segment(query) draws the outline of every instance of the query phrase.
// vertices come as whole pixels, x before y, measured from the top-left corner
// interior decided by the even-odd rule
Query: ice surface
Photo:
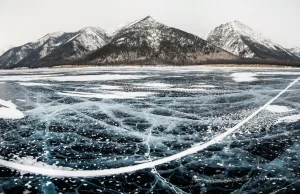
[[[114,193],[164,193],[211,193],[215,192],[230,193],[266,193],[275,192],[285,187],[287,192],[300,189],[295,181],[299,180],[298,168],[300,164],[299,155],[299,121],[298,117],[299,107],[300,84],[295,84],[262,111],[255,113],[298,77],[299,70],[279,69],[223,68],[186,67],[182,68],[148,68],[127,67],[110,68],[67,69],[45,69],[14,71],[0,71],[0,78],[4,83],[0,84],[0,99],[14,104],[17,110],[21,110],[26,117],[19,119],[0,119],[0,153],[2,165],[8,164],[28,167],[20,173],[1,166],[0,193],[24,192],[39,193],[97,193],[101,192]],[[116,173],[118,168],[125,169],[124,174],[107,175],[103,177],[79,178],[56,178],[66,176],[64,169],[74,174],[79,170],[86,174],[87,170],[92,172],[91,177],[96,170],[107,173]],[[237,82],[231,76],[235,73],[253,74],[257,81]],[[225,133],[233,128],[254,113],[256,114],[234,133]],[[53,173],[51,177],[34,174],[24,174],[25,170],[40,173],[42,169],[44,174]],[[181,158],[170,161],[177,153]],[[214,142],[209,146],[200,148],[208,142]],[[220,141],[216,143],[216,137],[222,137]],[[124,76],[127,79],[117,79]]]

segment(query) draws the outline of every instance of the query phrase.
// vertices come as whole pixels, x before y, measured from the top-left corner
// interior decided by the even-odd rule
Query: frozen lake
[[[14,169],[23,168],[17,171],[4,167],[0,167],[0,192],[11,193],[138,193],[265,193],[290,193],[300,191],[300,147],[300,82],[295,83],[273,102],[236,130],[219,141],[200,150],[179,156],[187,150],[200,146],[214,139],[240,123],[271,100],[300,76],[300,69],[268,69],[191,67],[181,68],[131,68],[44,69],[0,71],[0,153],[2,166],[8,160]],[[100,170],[98,175],[94,175],[91,171]],[[36,171],[44,175],[28,173]],[[54,173],[50,177],[49,170]]]

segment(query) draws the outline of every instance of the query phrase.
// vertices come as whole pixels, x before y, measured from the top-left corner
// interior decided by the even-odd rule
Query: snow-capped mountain
[[[58,63],[62,61],[66,61],[72,59],[76,59],[81,57],[85,54],[95,50],[101,47],[106,44],[109,38],[108,38],[103,30],[99,28],[91,27],[87,27],[77,32],[67,33],[61,32],[57,32],[49,34],[37,40],[36,42],[28,43],[22,46],[13,48],[4,53],[0,58],[0,68],[25,67],[35,67],[44,66],[43,63],[47,63],[50,60],[54,60],[54,63]]]
[[[178,29],[169,27],[158,22],[149,16],[129,24],[114,32],[111,42],[94,52],[88,55],[84,60],[90,62],[97,64],[118,63],[161,63],[165,62],[170,63],[199,63],[212,60],[225,59],[236,59],[237,57],[221,49],[214,46],[202,39],[196,36],[180,30]]]
[[[47,55],[53,50],[58,47],[65,42],[75,34],[72,33],[55,32],[55,33],[48,34],[34,42],[28,43],[24,45],[17,47],[12,48],[4,53],[4,54],[0,56],[0,67],[8,68],[13,67],[18,67],[20,63],[21,67],[22,66],[21,61],[27,62],[27,63],[36,61],[42,58]]]
[[[294,47],[296,48],[287,49],[296,56],[300,58],[300,48],[298,47]]]
[[[38,65],[45,66],[59,64],[64,64],[68,63],[85,56],[86,54],[96,50],[107,44],[110,40],[110,38],[106,33],[105,31],[100,28],[92,27],[86,27],[78,32],[64,44],[55,50],[50,54],[42,59],[41,60],[41,64]]]
[[[242,23],[238,21],[234,21],[229,23],[223,24],[217,27],[208,34],[206,40],[221,48],[241,57],[246,58],[268,59],[275,60],[280,60],[293,61],[297,60],[297,57],[284,48],[278,44],[274,43],[268,38],[262,34],[254,30]]]

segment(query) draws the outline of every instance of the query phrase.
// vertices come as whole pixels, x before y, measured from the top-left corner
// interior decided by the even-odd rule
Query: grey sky
[[[203,37],[211,30],[222,23],[238,20],[270,37],[275,42],[287,47],[293,47],[300,46],[300,0],[0,0],[0,48],[10,45],[21,45],[39,38],[50,32],[61,31],[75,31],[87,26],[97,26],[107,30],[117,28],[120,24],[136,20],[145,16],[150,15],[158,21],[165,24],[194,34]]]

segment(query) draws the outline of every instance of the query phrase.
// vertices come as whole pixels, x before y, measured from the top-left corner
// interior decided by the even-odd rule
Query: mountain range
[[[131,63],[144,64],[162,64],[160,63],[174,64],[195,63],[221,59],[236,59],[237,57],[226,51],[217,47],[198,37],[189,33],[180,30],[175,28],[169,27],[156,21],[149,16],[137,22],[132,23],[124,27],[116,32],[109,43],[96,51],[86,56],[84,60],[95,64],[126,63],[133,64]]]
[[[210,32],[205,40],[199,37],[175,28],[170,27],[160,23],[149,16],[128,24],[112,33],[108,33],[103,29],[96,27],[87,27],[75,32],[57,32],[48,34],[34,42],[31,42],[21,46],[12,48],[3,53],[0,57],[0,68],[14,68],[27,67],[31,68],[56,66],[60,65],[81,64],[85,65],[90,64],[98,65],[113,64],[176,64],[180,65],[193,64],[223,63],[241,61],[246,58],[265,60],[274,60],[288,62],[293,62],[300,61],[300,48],[287,49],[273,42],[258,32],[245,25],[240,22],[236,21],[220,25]]]

